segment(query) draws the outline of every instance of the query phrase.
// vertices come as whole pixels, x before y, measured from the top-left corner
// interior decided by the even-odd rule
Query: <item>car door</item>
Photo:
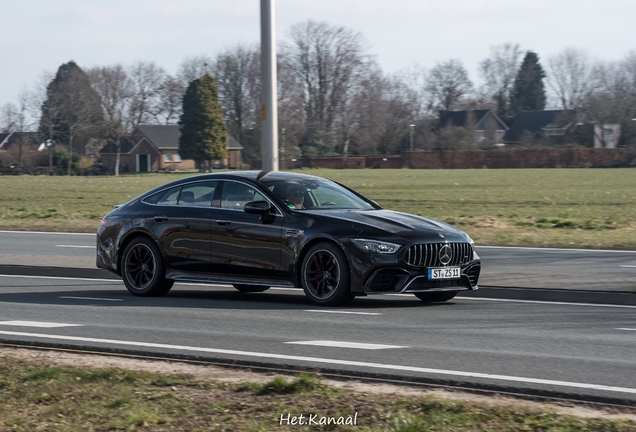
[[[147,214],[148,225],[158,240],[165,254],[164,258],[168,272],[193,273],[199,273],[209,271],[210,255],[210,227],[213,219],[217,219],[215,215],[216,208],[211,206],[219,182],[213,181],[200,181],[174,187],[164,192]]]
[[[247,202],[263,200],[269,201],[258,189],[251,185],[238,181],[227,180],[222,182],[222,190],[218,218],[212,221],[211,232],[211,260],[213,271],[224,274],[237,276],[264,277],[281,277],[282,224],[283,218],[281,213],[277,210],[275,216],[263,222],[260,214],[248,214],[243,209]]]

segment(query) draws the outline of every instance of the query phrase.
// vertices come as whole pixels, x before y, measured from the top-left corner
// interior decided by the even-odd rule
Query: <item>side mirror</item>
[[[265,224],[272,223],[275,219],[274,215],[270,214],[271,206],[269,202],[263,200],[259,201],[255,201],[246,203],[244,207],[244,211],[249,214],[261,214],[261,221]]]
[[[256,201],[250,202],[245,204],[244,209],[245,212],[251,214],[268,214],[271,207],[269,202],[262,200],[264,201]]]

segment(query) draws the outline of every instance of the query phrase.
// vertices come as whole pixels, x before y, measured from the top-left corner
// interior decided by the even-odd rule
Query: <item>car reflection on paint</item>
[[[310,301],[321,306],[345,304],[356,296],[393,293],[411,293],[425,302],[450,300],[461,290],[477,290],[481,263],[474,249],[474,243],[466,233],[445,223],[418,216],[386,210],[348,187],[320,177],[286,172],[243,171],[208,174],[181,179],[156,188],[116,208],[104,217],[97,232],[97,266],[120,275],[130,293],[139,296],[161,296],[168,292],[176,281],[231,284],[241,292],[262,292],[271,287],[301,287]]]

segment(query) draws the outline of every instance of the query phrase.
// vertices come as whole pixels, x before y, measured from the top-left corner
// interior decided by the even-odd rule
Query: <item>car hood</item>
[[[372,230],[370,231],[380,230],[395,235],[406,238],[421,237],[429,238],[433,237],[438,239],[442,236],[449,241],[467,241],[467,235],[462,231],[448,224],[436,220],[410,214],[392,211],[383,209],[381,210],[325,210],[307,211],[306,213],[313,214],[352,223],[354,229],[359,229],[362,231]]]

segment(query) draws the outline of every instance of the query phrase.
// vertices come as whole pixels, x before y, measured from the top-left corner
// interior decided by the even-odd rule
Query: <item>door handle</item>
[[[220,225],[227,225],[231,224],[231,221],[227,219],[220,219],[216,220],[216,223]]]
[[[156,217],[155,215],[153,219],[158,222],[167,221],[168,219],[168,217],[163,215],[159,216],[158,214]]]

